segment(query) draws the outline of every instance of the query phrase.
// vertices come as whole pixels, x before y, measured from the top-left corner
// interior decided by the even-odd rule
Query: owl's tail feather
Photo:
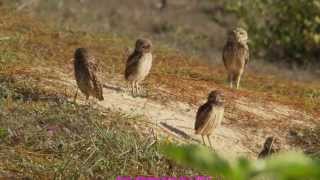
[[[98,81],[96,77],[94,76],[93,80],[94,90],[94,97],[101,101],[104,100],[103,93],[103,89],[102,84]]]
[[[104,99],[103,94],[103,88],[101,84],[99,82],[96,87],[96,98],[101,101],[105,100]]]

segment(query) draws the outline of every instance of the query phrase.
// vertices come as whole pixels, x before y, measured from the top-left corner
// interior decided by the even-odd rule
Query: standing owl
[[[228,74],[228,80],[230,84],[231,89],[235,83],[237,90],[239,87],[241,77],[244,71],[244,69],[247,64],[249,60],[249,49],[247,44],[248,40],[248,36],[246,31],[241,28],[237,28],[229,32],[227,42],[223,50],[223,61]]]
[[[202,136],[202,139],[204,146],[205,144],[204,138],[203,136],[207,136],[208,141],[210,145],[211,148],[212,146],[210,139],[210,136],[213,132],[215,130],[220,126],[222,121],[224,117],[224,103],[223,96],[222,92],[216,90],[211,92],[210,93],[206,103],[199,107],[198,111],[197,112],[195,124],[195,134],[198,134]]]
[[[275,138],[273,137],[268,137],[265,141],[262,151],[259,153],[258,158],[261,159],[268,157],[278,151],[274,148],[274,146]]]
[[[103,89],[101,84],[99,80],[98,79],[96,72],[97,72],[97,66],[95,60],[95,58],[89,54],[88,50],[84,48],[79,48],[75,50],[74,59],[74,63],[75,77],[78,87],[82,93],[86,96],[86,102],[89,98],[89,96],[92,96],[100,100],[100,101],[104,100],[103,93]],[[78,88],[75,97],[75,101],[76,99],[78,90]]]
[[[153,60],[151,51],[152,45],[151,41],[147,39],[138,39],[135,44],[135,49],[133,53],[128,57],[126,64],[125,75],[125,79],[130,82],[132,93],[133,95],[138,94],[140,94],[140,84],[145,78],[149,73],[151,69]]]

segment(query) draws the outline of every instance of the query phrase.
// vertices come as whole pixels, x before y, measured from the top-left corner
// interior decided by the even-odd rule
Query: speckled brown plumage
[[[140,89],[139,83],[142,82],[149,73],[151,69],[152,63],[153,57],[152,59],[151,49],[152,45],[150,40],[146,39],[138,39],[136,42],[134,51],[128,58],[126,63],[126,67],[124,75],[126,80],[130,82],[132,90],[132,94],[139,93],[139,89]]]
[[[78,87],[82,93],[86,96],[86,100],[88,100],[90,95],[91,96],[92,96],[100,100],[100,101],[104,100],[103,93],[103,89],[101,84],[97,76],[97,65],[95,61],[95,58],[89,54],[88,50],[84,48],[79,48],[75,50],[74,59],[74,63],[75,77]]]
[[[223,53],[223,62],[227,71],[228,75],[228,80],[232,89],[234,83],[235,85],[236,83],[236,87],[238,90],[240,83],[241,77],[244,71],[244,69],[247,64],[249,60],[249,49],[247,44],[248,38],[247,32],[244,29],[240,28],[236,28],[228,34],[228,39],[226,45],[224,46]]]
[[[265,142],[264,145],[263,149],[262,150],[259,154],[258,157],[259,159],[268,157],[269,156],[275,153],[278,150],[275,150],[273,144],[274,146],[275,138],[273,137],[268,137]]]
[[[209,137],[214,131],[216,129],[220,126],[222,121],[224,117],[224,106],[223,95],[221,91],[215,90],[217,91],[213,91],[209,94],[207,102],[201,106],[199,108],[197,112],[195,124],[195,134],[198,134],[202,136],[203,143],[205,144],[205,142],[203,136],[207,136],[209,142],[211,147],[212,147],[212,145]]]

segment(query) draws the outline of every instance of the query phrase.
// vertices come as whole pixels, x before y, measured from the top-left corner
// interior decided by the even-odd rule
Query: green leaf
[[[8,134],[8,133],[7,129],[4,128],[0,128],[0,139],[4,139]]]
[[[294,180],[303,179],[313,180],[320,179],[320,165],[319,161],[313,160],[302,153],[292,152],[282,153],[265,160],[251,160],[241,157],[235,161],[229,162],[207,148],[202,146],[188,145],[179,146],[171,144],[162,144],[162,152],[168,157],[183,165],[188,166],[206,173],[206,174],[214,176],[221,176],[228,180],[244,180],[261,178],[266,179]]]
[[[290,153],[286,153],[280,154],[271,159],[269,159],[266,163],[266,167],[265,172],[270,172],[276,176],[282,179],[304,179],[308,178],[313,179],[320,179],[320,166],[319,162],[315,161],[300,153],[294,152],[288,152]]]
[[[193,145],[180,146],[176,146],[172,144],[167,144],[162,146],[162,151],[165,155],[183,165],[186,165],[202,171],[208,174],[213,176],[222,175],[226,175],[230,177],[232,176],[231,171],[232,173],[231,168],[228,162],[217,155],[205,147]]]

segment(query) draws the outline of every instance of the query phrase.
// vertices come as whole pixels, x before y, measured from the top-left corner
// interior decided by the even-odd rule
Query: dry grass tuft
[[[38,81],[31,76],[25,76],[21,75],[17,76],[0,75],[0,178],[7,178],[11,177],[20,178],[43,179],[68,179],[114,178],[119,175],[150,175],[159,176],[168,175],[175,176],[191,174],[195,172],[176,165],[162,156],[158,150],[159,141],[156,135],[149,132],[150,128],[143,117],[128,115],[96,107],[74,104],[68,100],[69,94],[58,90],[59,87],[46,84],[42,81]]]

